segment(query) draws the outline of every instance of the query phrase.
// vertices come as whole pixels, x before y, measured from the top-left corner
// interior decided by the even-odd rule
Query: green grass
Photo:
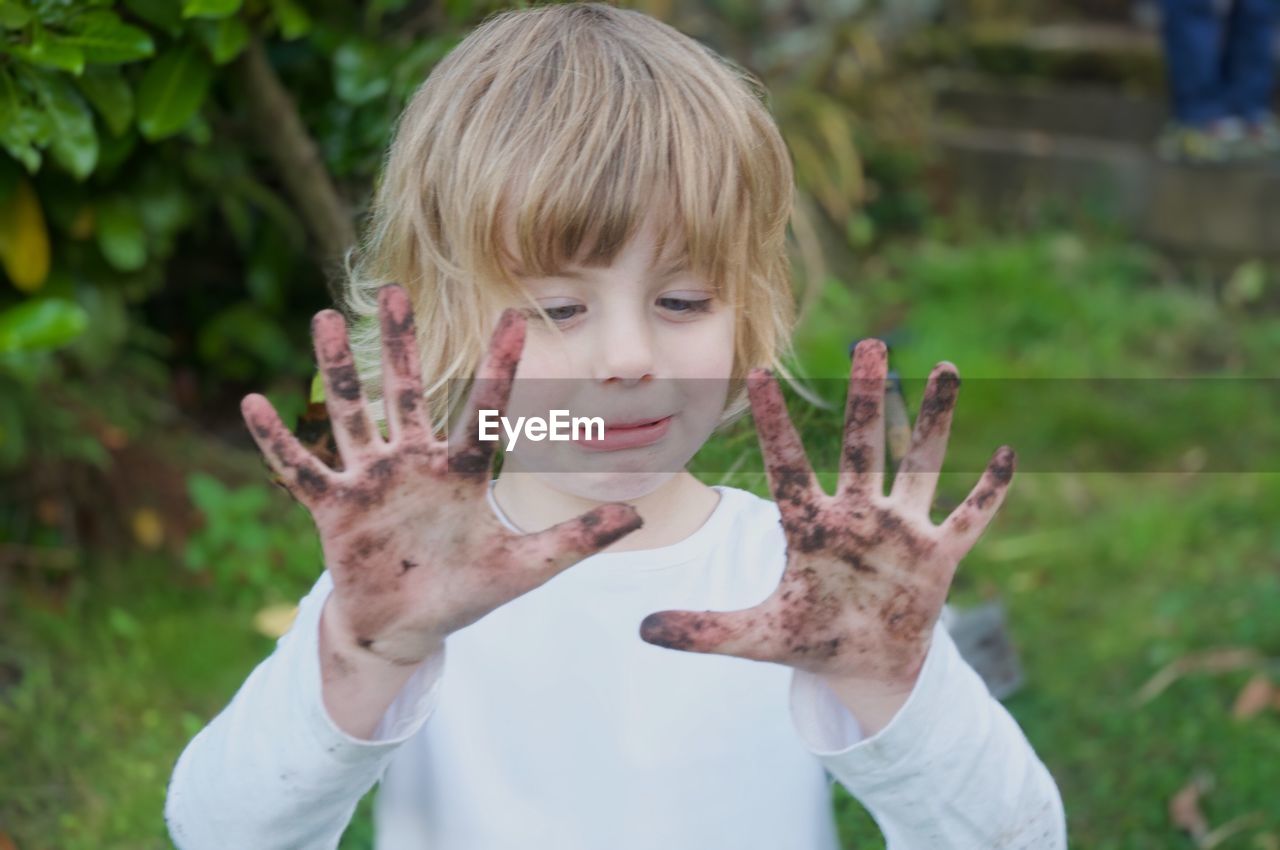
[[[10,626],[4,652],[20,661],[26,676],[0,703],[0,742],[6,755],[0,765],[0,797],[4,822],[22,849],[168,847],[160,814],[168,775],[183,745],[229,698],[258,659],[270,651],[272,644],[249,629],[252,611],[221,608],[207,592],[185,586],[170,562],[138,557],[126,567],[104,567],[57,611],[42,597],[29,593],[13,598],[3,615]]]
[[[1279,834],[1280,712],[1232,721],[1229,708],[1249,672],[1188,674],[1145,705],[1134,694],[1159,669],[1190,651],[1241,645],[1280,659],[1280,476],[1268,441],[1276,423],[1276,397],[1226,395],[1184,403],[1173,412],[1147,418],[1126,398],[1064,396],[1010,405],[972,380],[961,388],[952,446],[938,501],[944,506],[961,500],[995,445],[1010,441],[1025,459],[999,517],[960,568],[953,599],[960,604],[1003,598],[1028,676],[1025,688],[1006,702],[1063,788],[1074,847],[1171,848],[1194,846],[1169,823],[1167,801],[1197,770],[1208,770],[1216,781],[1203,806],[1213,826],[1258,811],[1262,820],[1219,846],[1253,849],[1266,833]],[[182,746],[226,701],[273,644],[250,627],[258,600],[240,588],[212,593],[158,558],[137,558],[126,567],[102,565],[57,612],[38,596],[15,594],[0,612],[6,625],[0,661],[18,661],[26,675],[0,698],[0,822],[23,850],[166,847],[161,812],[166,779]],[[846,346],[852,338],[898,331],[892,363],[907,377],[922,377],[938,359],[954,361],[965,379],[1036,379],[1091,376],[1266,375],[1280,346],[1280,317],[1245,308],[1229,310],[1185,283],[1166,281],[1158,263],[1137,249],[1051,234],[952,247],[936,241],[891,252],[863,272],[851,290],[832,286],[799,337],[804,374],[836,379],[847,372]],[[762,491],[761,475],[723,471],[761,469],[750,431],[735,429],[707,447],[697,460],[705,478]],[[876,830],[858,804],[840,792],[835,803],[846,847],[881,847]],[[1179,472],[1189,449],[1200,445],[1210,466],[1257,458],[1258,472],[1213,475]],[[372,846],[367,801],[342,845],[349,850]],[[295,599],[305,588],[296,577],[282,581],[271,596]],[[1137,458],[1117,454],[1113,443],[1142,451]]]

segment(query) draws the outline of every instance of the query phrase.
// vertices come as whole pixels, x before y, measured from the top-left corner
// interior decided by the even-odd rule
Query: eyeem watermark
[[[549,419],[533,416],[516,418],[514,423],[494,409],[480,409],[479,414],[479,439],[483,441],[496,441],[500,439],[499,427],[506,436],[506,451],[512,451],[521,436],[537,443],[545,439],[552,441],[603,440],[605,428],[604,420],[600,417],[570,417],[568,410],[551,409]]]

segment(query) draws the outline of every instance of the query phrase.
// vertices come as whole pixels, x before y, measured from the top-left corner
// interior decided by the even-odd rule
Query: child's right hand
[[[257,444],[291,493],[311,511],[334,586],[326,611],[346,643],[400,665],[416,665],[435,651],[449,635],[640,527],[641,519],[632,506],[608,503],[539,533],[520,535],[504,528],[486,502],[495,443],[479,440],[478,409],[505,409],[524,343],[525,319],[515,310],[506,310],[500,319],[463,416],[446,445],[434,435],[426,412],[411,307],[402,288],[389,284],[378,293],[384,355],[382,365],[389,435],[384,441],[367,410],[341,314],[324,309],[313,318],[312,333],[343,471],[331,469],[302,447],[264,396],[250,393],[242,402],[242,413]]]

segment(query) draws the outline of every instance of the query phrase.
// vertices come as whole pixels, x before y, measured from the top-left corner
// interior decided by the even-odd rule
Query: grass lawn
[[[1268,848],[1280,843],[1280,709],[1234,721],[1231,705],[1253,670],[1189,673],[1143,704],[1135,694],[1162,667],[1191,653],[1221,647],[1253,648],[1265,658],[1280,659],[1280,469],[1273,437],[1280,398],[1244,389],[1145,418],[1116,398],[1067,393],[1020,404],[962,386],[948,469],[939,491],[940,505],[958,503],[997,444],[1008,441],[1025,457],[1000,516],[961,567],[952,601],[1003,598],[1027,674],[1026,686],[1006,703],[1063,788],[1074,846],[1092,848],[1175,848],[1195,845],[1170,822],[1167,802],[1198,772],[1214,778],[1201,804],[1211,827],[1245,818],[1220,848]],[[102,850],[167,847],[161,813],[167,777],[182,746],[221,708],[274,643],[253,631],[253,614],[268,602],[297,599],[313,578],[290,570],[275,580],[254,565],[252,591],[227,592],[237,566],[225,567],[212,591],[169,560],[140,556],[126,563],[103,563],[56,609],[42,596],[16,591],[0,605],[0,664],[22,668],[21,682],[0,692],[0,826],[22,850]],[[1280,348],[1280,319],[1244,305],[1229,308],[1189,284],[1170,285],[1153,259],[1132,248],[1050,234],[951,247],[939,239],[886,254],[849,289],[832,285],[800,336],[799,355],[808,374],[834,378],[846,370],[845,347],[854,337],[895,332],[893,363],[907,378],[920,378],[941,358],[956,363],[963,379],[1007,380],[1007,396],[1044,379],[1084,377],[1265,376]],[[760,468],[749,433],[732,431],[708,447],[697,463],[703,477],[764,492],[761,475],[722,471]],[[840,791],[835,802],[846,847],[881,847],[875,827],[856,802]],[[366,801],[342,844],[348,849],[372,847]]]

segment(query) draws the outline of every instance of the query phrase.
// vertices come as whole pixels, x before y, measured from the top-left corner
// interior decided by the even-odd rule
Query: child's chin
[[[678,473],[669,471],[661,472],[612,472],[544,473],[540,475],[548,485],[562,492],[581,498],[602,502],[630,502],[649,495],[671,480]]]

